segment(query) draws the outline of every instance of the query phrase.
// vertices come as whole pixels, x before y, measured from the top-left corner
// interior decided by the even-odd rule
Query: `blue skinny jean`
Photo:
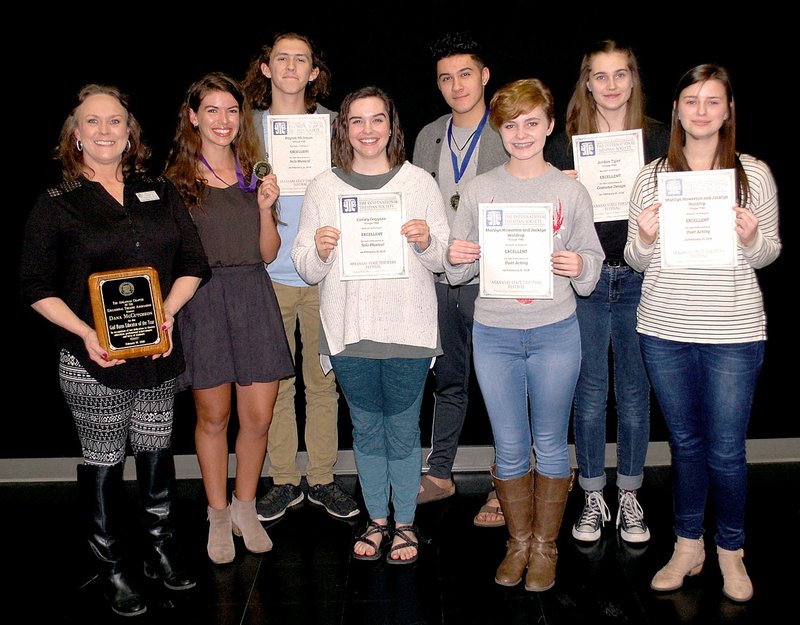
[[[716,545],[727,550],[737,550],[743,546],[745,535],[745,506],[747,486],[746,435],[754,395],[764,356],[764,341],[722,344],[687,343],[665,340],[642,334],[640,340],[644,361],[654,390],[669,430],[675,532],[677,536],[692,539],[700,538],[704,533],[704,514],[709,493],[716,521]]]
[[[641,487],[650,433],[650,387],[643,361],[636,326],[636,313],[640,298],[643,276],[627,266],[611,266],[604,263],[596,288],[589,297],[577,297],[577,313],[581,337],[582,357],[574,404],[574,424],[575,446],[579,470],[579,485],[586,491],[603,489],[606,483],[605,462],[607,403],[609,392],[609,346],[612,352],[614,393],[617,417],[617,485],[619,489],[635,490]]]
[[[496,449],[496,476],[501,479],[511,479],[522,476],[530,470],[531,443],[534,451],[536,471],[547,477],[556,478],[570,476],[570,466],[567,441],[569,419],[574,391],[579,372],[581,352],[580,335],[576,314],[547,326],[521,330],[486,326],[476,321],[473,326],[473,352],[476,374],[491,423]]]
[[[410,524],[414,521],[421,476],[422,458],[419,423],[421,402],[430,365],[431,358],[400,359],[378,359],[338,356],[331,356],[331,364],[349,407],[353,428],[353,451],[362,492],[370,519],[389,518],[390,497],[396,524]]]

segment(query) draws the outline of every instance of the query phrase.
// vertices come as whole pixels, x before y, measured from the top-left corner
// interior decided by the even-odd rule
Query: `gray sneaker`
[[[272,521],[283,516],[288,508],[300,504],[304,498],[304,494],[300,487],[290,484],[273,484],[262,498],[257,501],[256,508],[258,519],[263,522]]]
[[[308,490],[308,499],[310,503],[324,507],[329,514],[334,517],[340,519],[346,519],[358,515],[360,511],[355,500],[351,495],[341,488],[339,484],[334,481],[328,484],[311,486]]]

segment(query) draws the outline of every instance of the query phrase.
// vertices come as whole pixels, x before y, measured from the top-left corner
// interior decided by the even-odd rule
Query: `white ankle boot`
[[[743,549],[733,551],[727,550],[717,547],[717,552],[719,561],[719,565],[724,579],[723,594],[731,600],[739,602],[745,602],[750,600],[753,595],[753,586],[743,563]]]
[[[255,506],[255,498],[246,502],[239,500],[234,492],[230,508],[233,533],[238,536],[242,536],[246,547],[251,553],[263,553],[269,551],[273,548],[273,544],[267,533],[258,518]]]
[[[657,572],[651,582],[651,589],[658,591],[672,591],[682,587],[685,576],[694,576],[701,572],[705,557],[703,537],[695,540],[682,537],[677,537],[673,555],[667,564]]]

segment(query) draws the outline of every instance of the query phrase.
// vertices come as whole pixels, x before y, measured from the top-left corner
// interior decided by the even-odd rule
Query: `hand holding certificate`
[[[330,116],[326,114],[312,115],[303,114],[299,115],[270,115],[266,130],[269,159],[280,182],[282,195],[303,195],[308,184],[313,177],[331,167],[331,127]]]
[[[701,267],[735,267],[737,260],[737,249],[734,206],[736,202],[735,185],[735,169],[670,172],[657,173],[658,200],[662,205],[659,211],[659,225],[662,268]]]
[[[397,192],[363,191],[355,194],[338,197],[338,227],[342,235],[338,244],[340,280],[408,278],[408,245],[406,239],[401,233],[401,229],[406,220],[401,194]]]
[[[479,242],[481,247],[480,266],[480,296],[494,298],[522,298],[553,299],[553,275],[551,267],[551,257],[553,249],[552,205],[548,203],[510,203],[506,204],[480,203],[479,208]]]
[[[628,204],[633,183],[644,162],[642,129],[635,130],[577,135],[572,136],[572,145],[575,165],[579,180],[586,188],[591,196],[594,210],[594,222],[628,219]]]

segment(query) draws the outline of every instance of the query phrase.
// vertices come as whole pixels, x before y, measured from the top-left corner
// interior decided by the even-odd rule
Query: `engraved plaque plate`
[[[110,359],[125,359],[164,353],[169,349],[169,339],[166,331],[161,330],[164,320],[162,296],[157,271],[152,267],[145,266],[121,270],[93,273],[89,278],[89,287],[96,332],[101,346],[107,351]]]

